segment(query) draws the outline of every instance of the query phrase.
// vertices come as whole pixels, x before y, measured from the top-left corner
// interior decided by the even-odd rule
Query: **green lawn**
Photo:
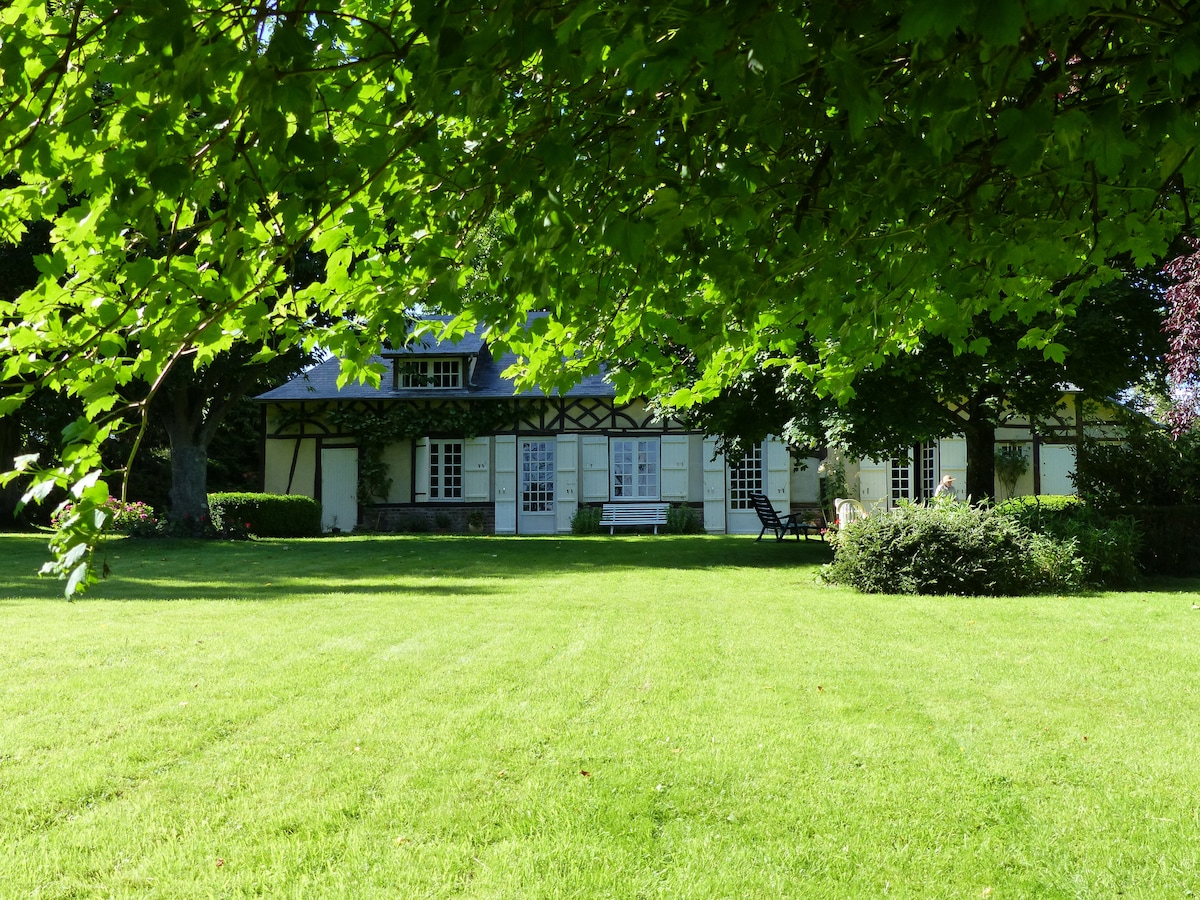
[[[543,539],[384,537],[222,544],[116,541],[107,550],[114,576],[78,603],[60,600],[60,584],[30,578],[45,552],[40,538],[0,536],[0,672],[0,897],[538,898],[1185,897],[1200,889],[1200,580],[1161,585],[1154,592],[1014,599],[874,597],[823,586],[814,578],[825,549],[817,543],[757,544],[747,537],[652,537]]]

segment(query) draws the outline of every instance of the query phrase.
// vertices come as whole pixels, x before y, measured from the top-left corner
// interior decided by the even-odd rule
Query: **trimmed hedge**
[[[214,526],[222,533],[248,532],[261,537],[303,537],[318,536],[321,532],[321,505],[311,498],[300,495],[283,495],[259,493],[230,492],[208,494],[209,516]]]
[[[823,572],[825,580],[850,586],[867,593],[946,595],[1012,595],[1074,592],[1083,586],[1083,565],[1073,540],[1061,541],[1029,530],[1012,517],[960,503],[938,503],[928,506],[908,505],[855,522],[839,533],[835,543],[835,559]]]
[[[1078,496],[1058,495],[1016,496],[997,505],[996,512],[1016,518],[1024,525],[1036,531],[1057,522],[1081,519],[1089,515],[1086,507]]]

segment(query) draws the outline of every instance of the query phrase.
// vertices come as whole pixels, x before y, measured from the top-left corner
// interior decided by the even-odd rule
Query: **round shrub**
[[[1034,533],[1012,518],[960,503],[940,503],[927,506],[906,505],[892,511],[874,514],[847,527],[837,536],[834,561],[824,569],[825,579],[871,593],[982,595],[1010,595],[1071,592],[1082,587],[1082,566],[1073,543]]]
[[[133,537],[156,537],[161,533],[162,524],[158,519],[153,508],[149,504],[139,501],[123,503],[115,498],[110,498],[109,505],[115,510],[111,527],[117,532]]]

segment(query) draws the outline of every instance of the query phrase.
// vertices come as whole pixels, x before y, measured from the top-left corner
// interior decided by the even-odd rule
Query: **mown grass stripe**
[[[1200,667],[1200,627],[1195,580],[1140,593],[1010,599],[862,597],[815,581],[823,549],[728,538],[515,539],[369,538],[228,545],[116,542],[108,549],[117,577],[77,604],[56,599],[56,585],[27,578],[42,550],[31,538],[2,536],[0,664],[6,689],[0,702],[1,886],[15,896],[653,897],[904,896],[1180,896],[1200,883],[1195,849],[1200,781],[1193,750],[1200,737],[1191,682]]]

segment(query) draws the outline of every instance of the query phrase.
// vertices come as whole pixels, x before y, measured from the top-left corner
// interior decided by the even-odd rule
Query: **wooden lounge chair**
[[[796,536],[798,541],[802,535],[806,535],[816,527],[797,520],[796,513],[781,517],[764,493],[750,493],[749,497],[762,525],[757,541],[761,540],[767,530],[772,530],[777,541],[781,541],[789,534]]]

